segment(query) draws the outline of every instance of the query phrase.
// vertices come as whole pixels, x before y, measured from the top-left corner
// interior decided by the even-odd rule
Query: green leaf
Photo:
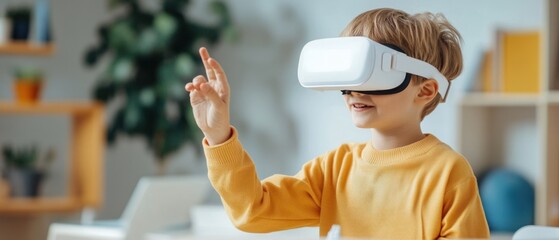
[[[157,33],[154,29],[150,28],[147,28],[142,31],[136,45],[136,52],[141,55],[146,55],[151,53],[155,51],[159,48],[162,47],[161,41],[159,41]]]
[[[154,26],[156,31],[164,42],[168,42],[175,32],[177,28],[177,23],[175,19],[170,15],[166,13],[163,12],[158,14],[155,17],[155,22]]]
[[[118,52],[123,53],[131,53],[135,44],[137,36],[132,27],[130,23],[126,21],[119,21],[109,28],[109,44],[111,48]]]
[[[37,147],[34,145],[30,146],[25,146],[18,148],[14,148],[5,146],[3,150],[5,159],[4,160],[7,167],[12,167],[22,169],[33,169],[37,161],[38,151]]]
[[[109,101],[114,98],[118,90],[115,83],[112,82],[107,80],[102,80],[97,83],[97,84],[94,89],[93,95],[94,99],[105,103]]]
[[[108,143],[112,145],[116,140],[119,131],[122,131],[124,127],[124,108],[120,108],[117,112],[113,118],[109,128],[107,132],[107,139]]]
[[[180,78],[175,71],[175,66],[174,61],[167,60],[159,67],[158,72],[158,76],[156,90],[158,95],[165,98],[173,98],[177,95],[175,91],[177,87],[176,83]],[[179,85],[180,92],[184,91],[182,87]]]
[[[144,88],[140,93],[140,101],[143,106],[151,106],[154,104],[155,100],[155,93],[153,89],[149,88]]]
[[[14,72],[14,76],[16,79],[35,80],[39,81],[43,79],[43,75],[42,71],[36,68],[30,67],[17,67]]]
[[[142,117],[139,102],[135,95],[133,95],[128,97],[128,100],[125,107],[124,114],[124,128],[125,128],[127,132],[135,132],[140,124],[140,121]]]
[[[96,47],[92,47],[86,51],[86,53],[84,57],[84,64],[89,67],[90,67],[96,64],[100,56],[99,55]]]
[[[214,13],[218,14],[219,15],[223,16],[227,14],[228,14],[227,6],[223,2],[219,1],[215,1],[210,3],[210,7]]]
[[[3,152],[4,160],[7,164],[8,165],[9,165],[13,162],[14,156],[14,151],[11,146],[5,145],[3,148]]]
[[[178,11],[176,10],[181,9],[190,1],[186,0],[164,0],[163,3],[163,9],[169,11]]]
[[[131,60],[131,59],[124,57],[120,58],[116,58],[111,66],[111,78],[117,82],[117,83],[121,83],[129,79],[133,76],[134,70],[134,66]]]
[[[183,54],[178,55],[176,59],[175,60],[175,71],[179,77],[184,78],[188,77],[192,77],[195,73],[197,67],[195,62],[194,61],[191,56],[188,55],[183,53]]]

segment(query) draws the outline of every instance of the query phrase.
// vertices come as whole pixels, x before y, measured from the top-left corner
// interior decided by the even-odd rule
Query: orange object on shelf
[[[500,63],[499,68],[499,78],[500,89],[505,92],[510,93],[528,92],[533,93],[540,92],[540,87],[541,77],[540,70],[541,62],[540,38],[541,33],[538,31],[502,31],[498,33],[499,35],[499,59]]]
[[[42,88],[42,81],[24,80],[21,79],[14,81],[14,93],[16,102],[21,103],[37,103],[40,99]]]

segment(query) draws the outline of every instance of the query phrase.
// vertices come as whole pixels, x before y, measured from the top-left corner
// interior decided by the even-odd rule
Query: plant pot
[[[40,195],[41,184],[43,178],[43,174],[33,169],[28,169],[10,168],[7,172],[7,179],[9,183],[10,189],[10,195],[13,197],[36,197]]]
[[[14,82],[14,93],[16,100],[16,102],[21,103],[34,103],[38,102],[41,95],[42,87],[42,82],[40,81],[25,80],[19,79]]]

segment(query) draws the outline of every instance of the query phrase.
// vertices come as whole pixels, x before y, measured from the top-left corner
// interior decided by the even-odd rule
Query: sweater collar
[[[367,142],[362,152],[361,157],[362,160],[370,164],[377,165],[386,165],[403,161],[416,157],[425,153],[430,149],[441,141],[432,134],[426,134],[424,138],[418,141],[405,146],[400,147],[386,150],[378,150],[373,147],[371,141]]]

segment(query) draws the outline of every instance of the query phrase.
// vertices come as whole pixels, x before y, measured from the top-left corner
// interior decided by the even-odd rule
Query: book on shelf
[[[32,14],[28,22],[28,26],[24,32],[26,36],[21,38],[15,38],[12,35],[12,30],[14,27],[15,23],[8,18],[0,14],[0,46],[9,47],[16,45],[26,45],[33,48],[40,47],[52,43],[51,15],[50,10],[50,0],[34,0],[35,4],[31,8]]]
[[[494,72],[494,52],[492,51],[485,51],[483,54],[480,66],[478,78],[482,81],[481,82],[480,90],[484,92],[492,92],[497,91],[496,81],[493,80],[495,79]]]
[[[480,89],[484,92],[524,93],[536,93],[540,91],[541,77],[541,73],[540,69],[541,63],[541,32],[530,30],[525,31],[515,30],[498,30],[496,33],[496,38],[493,49],[484,52],[478,76],[480,80]]]
[[[34,24],[33,40],[34,44],[41,45],[50,42],[50,19],[49,4],[50,4],[49,0],[36,0],[35,5],[34,11],[33,26]]]

